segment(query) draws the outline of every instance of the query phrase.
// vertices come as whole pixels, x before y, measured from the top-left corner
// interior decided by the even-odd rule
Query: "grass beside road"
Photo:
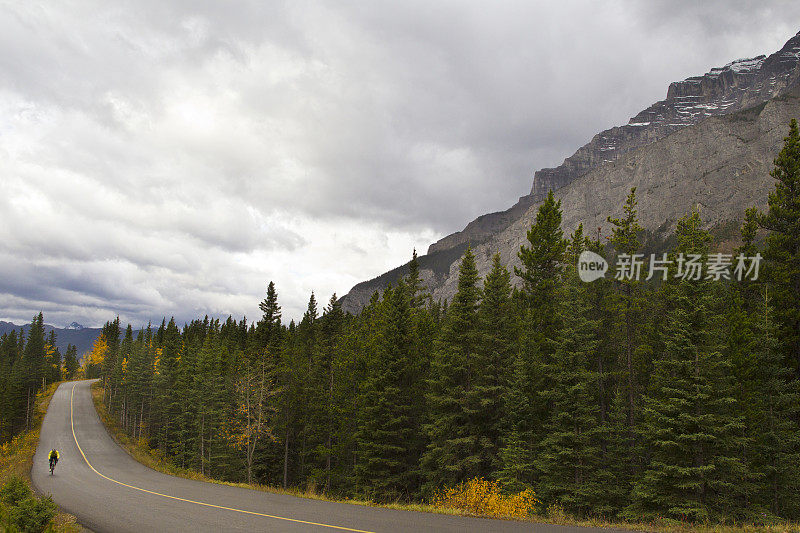
[[[9,442],[0,446],[0,487],[4,486],[14,478],[21,479],[30,487],[31,483],[30,473],[33,463],[33,459],[39,439],[41,424],[50,402],[59,384],[55,382],[37,396],[33,427],[28,431],[22,433]],[[51,521],[52,531],[67,533],[77,532],[81,530],[74,516],[60,512]]]
[[[135,460],[159,472],[188,479],[273,493],[334,502],[401,510],[465,516],[485,516],[462,510],[422,503],[400,503],[380,504],[369,501],[349,499],[337,499],[324,494],[270,486],[227,482],[209,478],[196,471],[181,468],[173,464],[158,451],[150,449],[144,442],[136,442],[127,435],[114,418],[110,416],[103,402],[103,390],[101,382],[96,382],[91,387],[94,404],[101,419],[110,434],[122,448],[126,450]],[[612,522],[601,519],[577,519],[565,513],[558,506],[550,506],[545,515],[533,515],[523,520],[528,522],[569,526],[577,526],[663,533],[800,533],[800,525],[791,523],[722,525],[698,525],[669,520],[648,523]]]

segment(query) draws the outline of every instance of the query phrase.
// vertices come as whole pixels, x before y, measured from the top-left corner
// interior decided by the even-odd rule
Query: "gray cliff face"
[[[557,167],[541,169],[535,172],[530,194],[520,198],[515,206],[506,211],[484,215],[471,222],[461,231],[445,237],[429,247],[429,253],[470,242],[474,244],[484,242],[493,235],[507,227],[520,217],[531,204],[541,201],[551,189],[558,190],[596,167],[615,161],[629,152],[662,139],[680,129],[697,123],[709,117],[727,114],[754,106],[782,94],[800,81],[800,32],[773,55],[733,61],[724,67],[714,68],[706,74],[670,84],[666,99],[658,102],[631,118],[627,124],[600,132]]]
[[[666,98],[638,114],[626,124],[600,133],[557,168],[536,171],[532,191],[508,210],[479,217],[462,230],[431,245],[427,255],[420,257],[421,273],[434,299],[452,299],[457,283],[458,260],[468,244],[473,247],[481,276],[487,274],[495,251],[510,268],[519,264],[517,254],[542,200],[551,188],[562,201],[563,229],[567,235],[583,222],[586,233],[594,234],[599,226],[603,235],[611,233],[605,217],[619,215],[630,188],[636,186],[641,223],[646,229],[673,228],[676,220],[697,205],[707,226],[740,218],[745,208],[764,205],[774,182],[768,174],[792,118],[800,118],[800,32],[778,52],[770,56],[736,61],[701,76],[670,84]],[[368,302],[371,295],[406,273],[405,265],[376,278],[356,285],[343,300],[343,309],[356,313]]]
[[[800,89],[756,107],[735,114],[710,118],[694,126],[682,129],[663,139],[595,169],[554,193],[562,203],[564,232],[567,236],[582,223],[587,234],[596,235],[597,228],[601,228],[601,236],[608,237],[612,231],[606,217],[621,216],[623,205],[631,187],[637,187],[638,211],[643,228],[656,232],[663,227],[671,234],[677,221],[694,207],[699,208],[705,227],[713,227],[728,221],[741,219],[745,209],[753,206],[765,208],[769,192],[774,189],[774,179],[769,175],[792,118],[800,119]],[[491,269],[493,254],[499,252],[503,261],[510,269],[521,265],[517,253],[522,244],[527,244],[526,233],[534,221],[540,203],[536,203],[508,227],[485,242],[473,247],[480,276],[485,276]],[[457,288],[458,264],[456,260],[441,284],[429,287],[434,299],[451,299]]]

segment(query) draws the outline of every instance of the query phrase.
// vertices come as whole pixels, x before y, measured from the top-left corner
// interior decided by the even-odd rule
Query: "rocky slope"
[[[556,190],[570,183],[594,168],[616,160],[631,151],[661,139],[680,129],[697,123],[708,117],[726,114],[751,107],[782,94],[800,81],[800,32],[769,57],[761,56],[749,59],[739,59],[705,74],[670,84],[665,100],[657,102],[630,119],[628,124],[600,132],[557,167],[541,169],[535,172],[530,193],[524,196],[509,210],[484,215],[467,225],[464,230],[445,237],[429,247],[428,253],[453,247],[468,242],[477,243],[482,242],[519,219],[529,206],[542,200],[550,189]]]
[[[470,223],[464,230],[434,243],[420,260],[421,272],[435,299],[451,298],[455,291],[458,259],[469,242],[474,247],[482,276],[488,272],[493,254],[498,251],[507,265],[519,264],[516,255],[543,197],[551,188],[562,201],[565,232],[571,232],[581,221],[588,230],[610,233],[605,217],[619,213],[629,189],[636,185],[642,225],[653,232],[661,228],[670,231],[677,219],[697,204],[708,226],[739,218],[746,206],[763,206],[773,185],[769,172],[792,118],[800,118],[800,32],[779,51],[769,56],[737,61],[703,75],[671,84],[666,98],[638,114],[626,125],[601,132],[560,166],[536,172],[532,190],[507,211],[485,215]],[[361,309],[374,291],[380,290],[406,272],[405,265],[372,280],[356,285],[343,300],[343,307],[352,313]]]
[[[654,232],[672,233],[677,219],[695,207],[699,209],[706,227],[719,227],[728,221],[740,219],[745,209],[752,206],[764,208],[770,191],[774,189],[774,179],[769,176],[775,157],[780,149],[792,118],[800,119],[800,89],[791,92],[750,109],[729,115],[710,118],[696,125],[676,132],[664,139],[621,157],[615,161],[597,168],[554,193],[562,203],[564,232],[569,234],[582,222],[587,233],[594,234],[598,227],[604,237],[612,232],[606,216],[621,216],[623,203],[631,188],[636,186],[640,221],[644,228]],[[474,247],[479,273],[484,277],[491,268],[491,256],[498,251],[505,264],[511,267],[520,265],[517,252],[526,239],[526,231],[534,221],[539,204],[532,205],[518,220],[485,242]],[[447,275],[436,277],[431,287],[434,299],[452,298],[457,288],[458,262],[455,261]]]

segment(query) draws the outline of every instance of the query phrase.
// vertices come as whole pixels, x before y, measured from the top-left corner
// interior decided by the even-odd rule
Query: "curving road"
[[[31,474],[38,492],[51,494],[60,507],[78,517],[80,523],[96,532],[192,531],[192,533],[229,531],[332,532],[340,531],[403,532],[435,531],[440,532],[488,531],[497,532],[589,532],[589,528],[577,528],[393,510],[321,501],[183,479],[159,473],[137,462],[112,440],[104,428],[94,408],[89,389],[91,381],[63,383],[55,393],[43,422],[40,440]],[[53,477],[48,474],[47,454],[51,448],[60,449],[61,459]]]

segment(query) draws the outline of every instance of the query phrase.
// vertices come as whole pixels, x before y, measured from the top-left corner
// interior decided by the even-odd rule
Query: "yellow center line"
[[[73,437],[80,453],[86,463],[91,470],[99,476],[107,480],[125,487],[161,497],[218,509],[292,522],[323,527],[358,533],[372,533],[372,532],[345,527],[308,521],[255,512],[251,511],[227,507],[168,495],[138,487],[121,482],[111,478],[97,471],[88,460],[77,439],[74,426],[73,407],[74,391],[77,383],[74,383],[72,389],[70,399],[70,420]]]

